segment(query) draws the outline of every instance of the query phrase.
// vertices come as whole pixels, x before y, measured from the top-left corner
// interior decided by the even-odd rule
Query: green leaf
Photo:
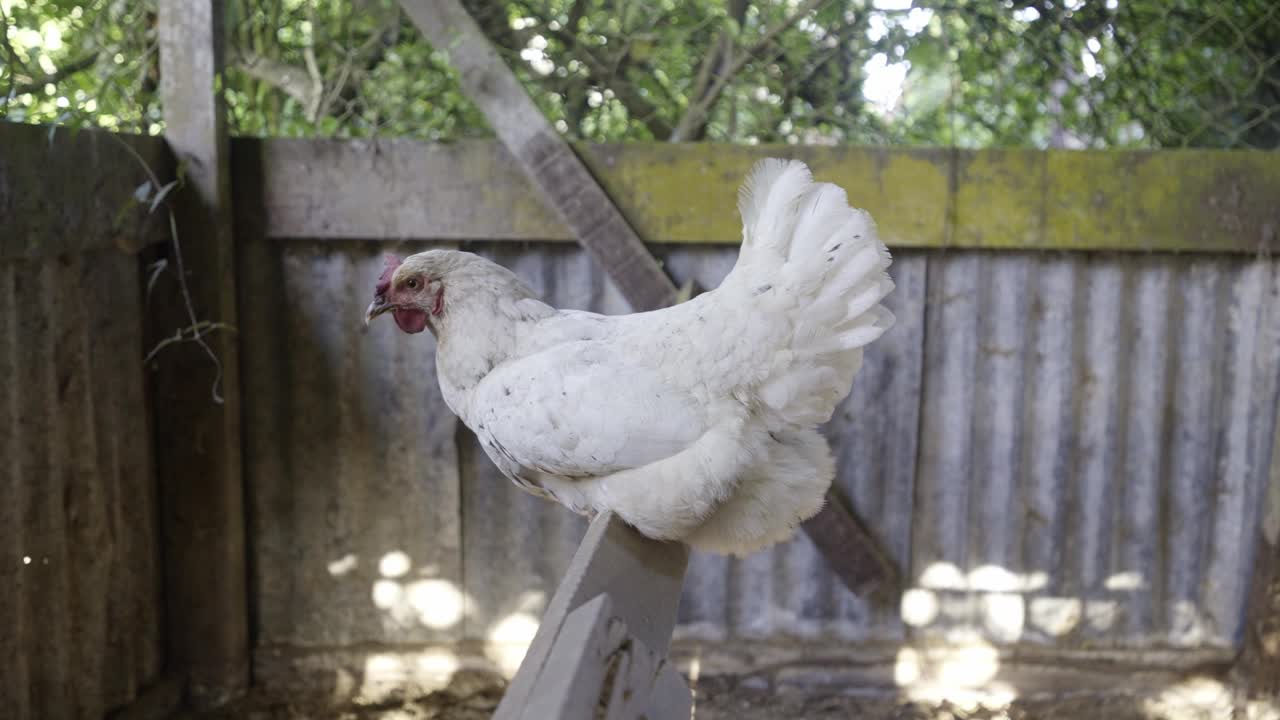
[[[157,207],[162,203],[172,190],[180,184],[179,180],[175,179],[162,186],[155,194],[151,201],[148,212],[153,214]]]

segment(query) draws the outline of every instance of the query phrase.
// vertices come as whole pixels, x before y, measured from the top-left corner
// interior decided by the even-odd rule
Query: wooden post
[[[546,611],[533,640],[495,715],[495,720],[513,720],[524,717],[553,717],[529,713],[546,689],[548,680],[566,669],[555,667],[553,656],[562,657],[581,645],[581,641],[561,637],[572,614],[592,599],[607,594],[610,599],[608,616],[623,621],[629,635],[658,657],[665,657],[676,621],[678,604],[688,559],[688,547],[678,543],[662,543],[645,538],[611,513],[603,513],[593,520]],[[667,681],[660,686],[669,694],[671,683]]]
[[[603,717],[607,720],[688,720],[692,709],[692,694],[684,681],[665,658],[647,648],[644,642],[630,634],[625,621],[616,616],[611,595],[601,594],[581,605],[566,617],[538,682],[538,688],[518,717],[527,720],[557,718],[561,720],[590,720]],[[514,716],[501,709],[495,720]]]
[[[248,609],[240,424],[239,367],[236,333],[224,330],[204,335],[209,353],[196,342],[177,343],[161,351],[153,362],[157,470],[162,500],[169,663],[187,679],[188,700],[197,708],[217,706],[244,692],[249,680]],[[174,197],[180,248],[170,243],[166,259],[169,270],[149,300],[152,341],[193,325],[191,317],[234,325],[237,321],[228,144],[221,91],[224,3],[217,0],[160,0],[158,19],[162,97],[167,139],[185,174],[185,187]],[[177,281],[179,270],[184,270],[185,288]]]
[[[605,191],[541,113],[458,0],[400,0],[410,18],[435,47],[449,52],[451,65],[459,72],[463,91],[477,104],[504,144],[584,246],[593,253],[636,310],[650,310],[670,304],[676,289],[623,217]],[[876,598],[896,594],[901,580],[886,548],[856,520],[837,493],[829,492],[823,510],[803,526],[834,572],[852,592],[877,588]]]
[[[1242,688],[1253,698],[1280,699],[1280,406],[1277,406],[1268,482],[1255,539],[1255,558],[1245,616],[1243,645],[1234,672]]]

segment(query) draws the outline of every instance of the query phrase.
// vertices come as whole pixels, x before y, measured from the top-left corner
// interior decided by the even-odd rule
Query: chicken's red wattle
[[[419,309],[413,308],[398,308],[393,311],[394,319],[398,327],[403,331],[407,333],[413,334],[422,332],[426,329],[428,320],[427,313]]]

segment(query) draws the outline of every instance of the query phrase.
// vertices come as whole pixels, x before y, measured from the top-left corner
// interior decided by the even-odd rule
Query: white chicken
[[[849,208],[844,191],[831,184],[814,183],[804,163],[769,159],[755,165],[738,195],[744,230],[739,259],[720,287],[679,305],[651,312],[614,316],[551,308],[507,269],[469,253],[433,249],[401,260],[389,255],[365,321],[389,311],[403,332],[433,331],[437,339],[437,375],[446,403],[476,435],[493,462],[520,487],[586,514],[610,510],[645,535],[719,553],[746,554],[791,537],[797,525],[819,511],[836,469],[828,445],[817,429],[849,392],[865,346],[890,328],[894,316],[879,303],[894,287],[886,272],[891,260],[868,213]]]

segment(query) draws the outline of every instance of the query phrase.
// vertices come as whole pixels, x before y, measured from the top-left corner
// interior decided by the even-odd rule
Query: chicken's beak
[[[378,316],[394,309],[394,305],[387,303],[385,296],[377,295],[368,307],[365,315],[366,326],[368,326],[372,320]]]

